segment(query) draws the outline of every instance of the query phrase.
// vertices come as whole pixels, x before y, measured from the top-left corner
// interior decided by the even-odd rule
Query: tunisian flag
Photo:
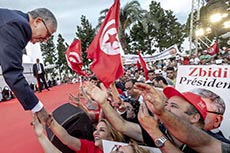
[[[112,5],[107,14],[97,34],[87,50],[87,58],[93,60],[90,66],[90,68],[95,74],[100,81],[108,88],[110,84],[114,82],[116,80],[123,75],[124,70],[122,65],[121,58],[120,54],[122,50],[119,40],[118,36],[119,18],[120,1],[119,0],[115,0],[114,4]]]
[[[148,69],[146,63],[140,53],[140,51],[138,51],[138,55],[140,60],[140,62],[144,71],[145,77],[147,82],[148,79],[149,81],[148,73]]]
[[[74,71],[80,75],[84,75],[85,77],[85,73],[86,72],[82,71],[83,61],[82,63],[81,50],[81,40],[77,39],[78,40],[74,40],[71,45],[67,48],[66,53],[65,52],[67,62],[69,67]]]
[[[138,70],[142,69],[141,68],[141,66],[139,61],[138,59],[136,65]]]
[[[214,55],[219,52],[219,47],[218,42],[216,42],[209,47],[211,48],[208,48],[208,54],[210,55]]]

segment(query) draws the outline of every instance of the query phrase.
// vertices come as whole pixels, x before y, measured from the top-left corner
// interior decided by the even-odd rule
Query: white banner
[[[186,65],[182,65],[178,67],[177,79],[176,84],[176,88],[180,91],[187,91],[191,90],[195,88],[203,88],[212,91],[220,96],[224,101],[226,105],[226,108],[223,121],[222,122],[220,129],[224,132],[224,134],[228,139],[230,135],[230,121],[228,117],[230,116],[230,100],[229,102],[230,94],[230,65],[190,65],[184,66]]]
[[[106,153],[110,153],[115,146],[124,146],[129,144],[125,143],[119,142],[114,141],[102,140],[103,146],[103,152]],[[147,150],[149,150],[150,153],[161,153],[160,149],[151,147],[144,146],[140,146]]]
[[[147,62],[153,62],[159,60],[166,59],[174,57],[179,54],[179,55],[181,54],[178,49],[177,45],[174,45],[161,52],[153,55],[147,55],[143,56],[143,57],[146,63]],[[123,64],[136,64],[137,60],[139,60],[139,59],[138,55],[123,55],[122,58]]]

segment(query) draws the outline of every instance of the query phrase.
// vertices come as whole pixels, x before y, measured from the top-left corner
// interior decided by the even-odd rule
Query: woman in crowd
[[[76,151],[78,153],[103,153],[103,149],[102,142],[103,139],[106,140],[122,142],[124,141],[123,135],[120,133],[114,130],[114,128],[109,124],[107,120],[103,119],[99,121],[93,134],[94,138],[94,142],[83,139],[76,138],[70,135],[50,114],[47,124],[48,126],[53,132],[62,142],[64,144],[71,148],[71,149]],[[33,125],[36,135],[45,153],[58,153],[60,152],[48,139],[45,135],[43,131],[44,131],[43,127],[39,122],[36,116],[34,116],[31,124]]]

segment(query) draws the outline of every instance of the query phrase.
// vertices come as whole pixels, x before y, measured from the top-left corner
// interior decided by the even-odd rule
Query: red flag
[[[145,77],[147,82],[148,79],[149,81],[148,73],[148,69],[146,63],[140,53],[140,51],[138,51],[138,55],[140,60],[140,62],[144,71]]]
[[[123,75],[124,70],[122,65],[121,58],[120,54],[122,49],[119,40],[118,36],[119,18],[120,1],[119,0],[115,0],[114,4],[112,5],[107,14],[100,28],[98,33],[90,45],[87,51],[87,58],[94,60],[90,66],[90,67],[100,81],[108,88],[110,84]]]
[[[141,66],[139,61],[138,59],[136,65],[138,70],[142,69],[141,68]]]
[[[84,75],[85,77],[85,73],[86,72],[82,71],[83,61],[82,63],[81,50],[81,40],[76,39],[78,40],[73,41],[71,45],[67,48],[66,52],[65,56],[66,54],[66,59],[69,67],[74,71],[80,75]]]
[[[219,47],[218,42],[216,42],[209,47],[211,48],[208,48],[208,54],[210,55],[214,55],[219,52]]]

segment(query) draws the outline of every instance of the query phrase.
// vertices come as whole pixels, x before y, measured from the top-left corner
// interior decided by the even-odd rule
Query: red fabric
[[[109,10],[99,31],[90,45],[87,51],[87,58],[94,60],[90,66],[90,69],[94,72],[98,79],[107,87],[113,82],[123,75],[124,70],[122,65],[120,53],[122,49],[118,38],[119,16],[119,10],[120,2],[119,0],[115,0],[114,4],[112,6]]]
[[[5,102],[0,102],[0,111],[1,117],[0,128],[1,126],[0,134],[1,138],[0,139],[1,145],[0,149],[0,153],[44,153],[41,146],[38,141],[32,126],[29,124],[32,120],[31,111],[24,111],[24,110],[18,100],[15,98]],[[63,84],[50,88],[50,91],[44,90],[40,93],[38,92],[34,92],[39,99],[44,105],[48,112],[52,112],[58,107],[68,102],[69,102],[69,94],[78,95],[79,83],[74,84]]]
[[[82,71],[83,61],[82,63],[81,50],[81,40],[77,39],[78,40],[73,41],[71,45],[67,48],[66,53],[66,59],[69,67],[74,71],[80,75],[84,75],[85,77],[85,73],[86,72]]]
[[[195,94],[191,92],[185,92],[181,93],[173,87],[169,87],[171,86],[164,88],[163,93],[164,91],[165,96],[169,99],[174,96],[178,96],[181,97],[186,100],[191,104],[199,111],[203,118],[204,120],[206,117],[207,113],[207,109],[206,104],[199,95]]]
[[[119,88],[117,88],[118,93],[121,95],[125,95],[123,91]]]
[[[139,71],[141,68],[141,66],[138,59],[136,65],[138,69]]]
[[[138,51],[138,55],[140,60],[140,62],[144,71],[145,76],[146,80],[149,80],[148,74],[148,70],[147,65],[140,53],[140,51]]]
[[[102,151],[99,147],[96,147],[93,141],[89,141],[84,139],[80,139],[81,144],[81,148],[80,151],[76,151],[76,153],[103,153],[103,149]]]
[[[190,58],[188,57],[184,57],[183,60],[183,65],[189,65],[190,61]]]
[[[215,42],[214,44],[209,47],[211,48],[208,48],[208,54],[210,55],[214,55],[219,52],[219,47],[218,42]]]

